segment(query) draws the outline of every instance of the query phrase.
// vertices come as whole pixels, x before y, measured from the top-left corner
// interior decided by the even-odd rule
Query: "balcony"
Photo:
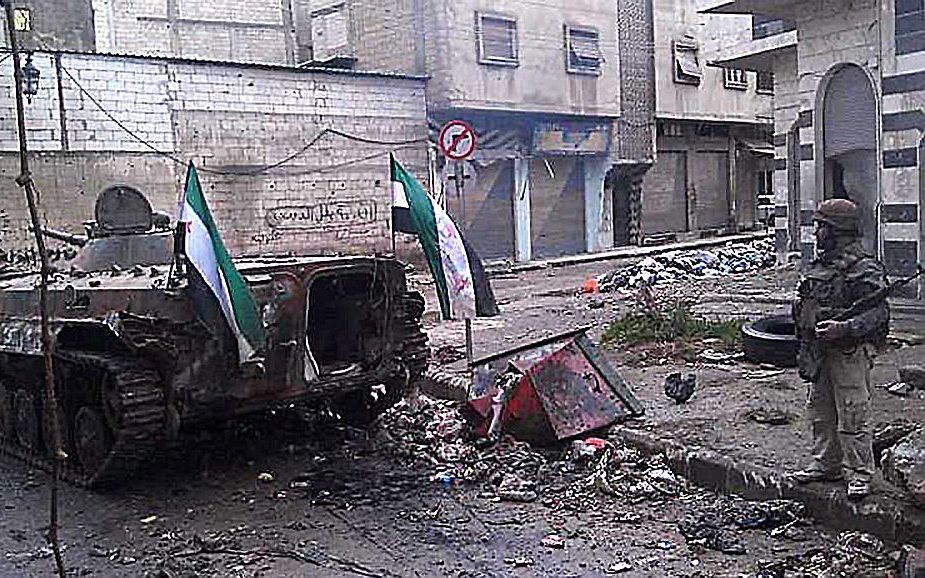
[[[795,23],[790,20],[764,16],[755,14],[753,17],[752,30],[752,39],[757,40],[792,31],[796,29]]]
[[[729,68],[735,68],[763,72],[773,72],[773,63],[775,57],[789,51],[796,50],[797,40],[797,33],[795,29],[726,47],[720,53],[706,56],[711,65]]]
[[[793,0],[702,0],[698,8],[698,12],[716,14],[757,14],[768,17],[781,18],[791,18],[797,13],[801,2]]]

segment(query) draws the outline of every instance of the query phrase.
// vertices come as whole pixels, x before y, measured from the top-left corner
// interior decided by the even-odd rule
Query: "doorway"
[[[870,251],[879,255],[879,237],[878,214],[880,195],[879,189],[880,181],[878,155],[877,103],[872,83],[866,72],[859,65],[847,64],[834,69],[820,88],[822,95],[822,143],[823,154],[817,156],[817,170],[822,169],[823,199],[847,198],[858,204],[864,247]]]

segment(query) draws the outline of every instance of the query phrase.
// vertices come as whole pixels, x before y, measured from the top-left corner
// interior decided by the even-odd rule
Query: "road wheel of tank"
[[[13,404],[15,419],[15,431],[17,440],[20,446],[33,451],[38,451],[40,442],[40,423],[34,396],[26,390],[18,390],[14,396],[13,400]]]
[[[15,419],[13,409],[12,394],[6,387],[3,381],[0,379],[0,440],[12,439],[15,431]]]
[[[96,409],[88,406],[84,406],[78,410],[74,420],[73,433],[73,440],[77,456],[84,470],[88,472],[95,472],[101,470],[109,457],[113,442],[113,436],[102,413]]]

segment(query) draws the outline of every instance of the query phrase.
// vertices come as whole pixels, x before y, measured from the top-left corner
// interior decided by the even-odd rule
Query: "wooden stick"
[[[49,272],[48,255],[37,206],[35,187],[29,167],[27,135],[22,91],[23,77],[13,7],[10,0],[0,0],[5,10],[8,34],[13,59],[17,117],[21,171],[15,182],[24,189],[40,264],[39,301],[42,346],[44,361],[44,386],[45,392],[44,417],[50,425],[52,462],[53,466],[50,489],[50,520],[46,537],[53,551],[58,575],[65,578],[65,570],[58,537],[58,482],[60,475],[61,464],[66,457],[62,445],[57,399],[54,381],[52,342],[47,307],[47,291]]]

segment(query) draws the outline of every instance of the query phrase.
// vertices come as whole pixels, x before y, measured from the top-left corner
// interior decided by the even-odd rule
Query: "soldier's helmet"
[[[852,201],[845,199],[831,199],[820,203],[814,214],[814,221],[823,222],[828,224],[834,228],[837,232],[845,234],[859,234],[859,210],[857,205]]]

